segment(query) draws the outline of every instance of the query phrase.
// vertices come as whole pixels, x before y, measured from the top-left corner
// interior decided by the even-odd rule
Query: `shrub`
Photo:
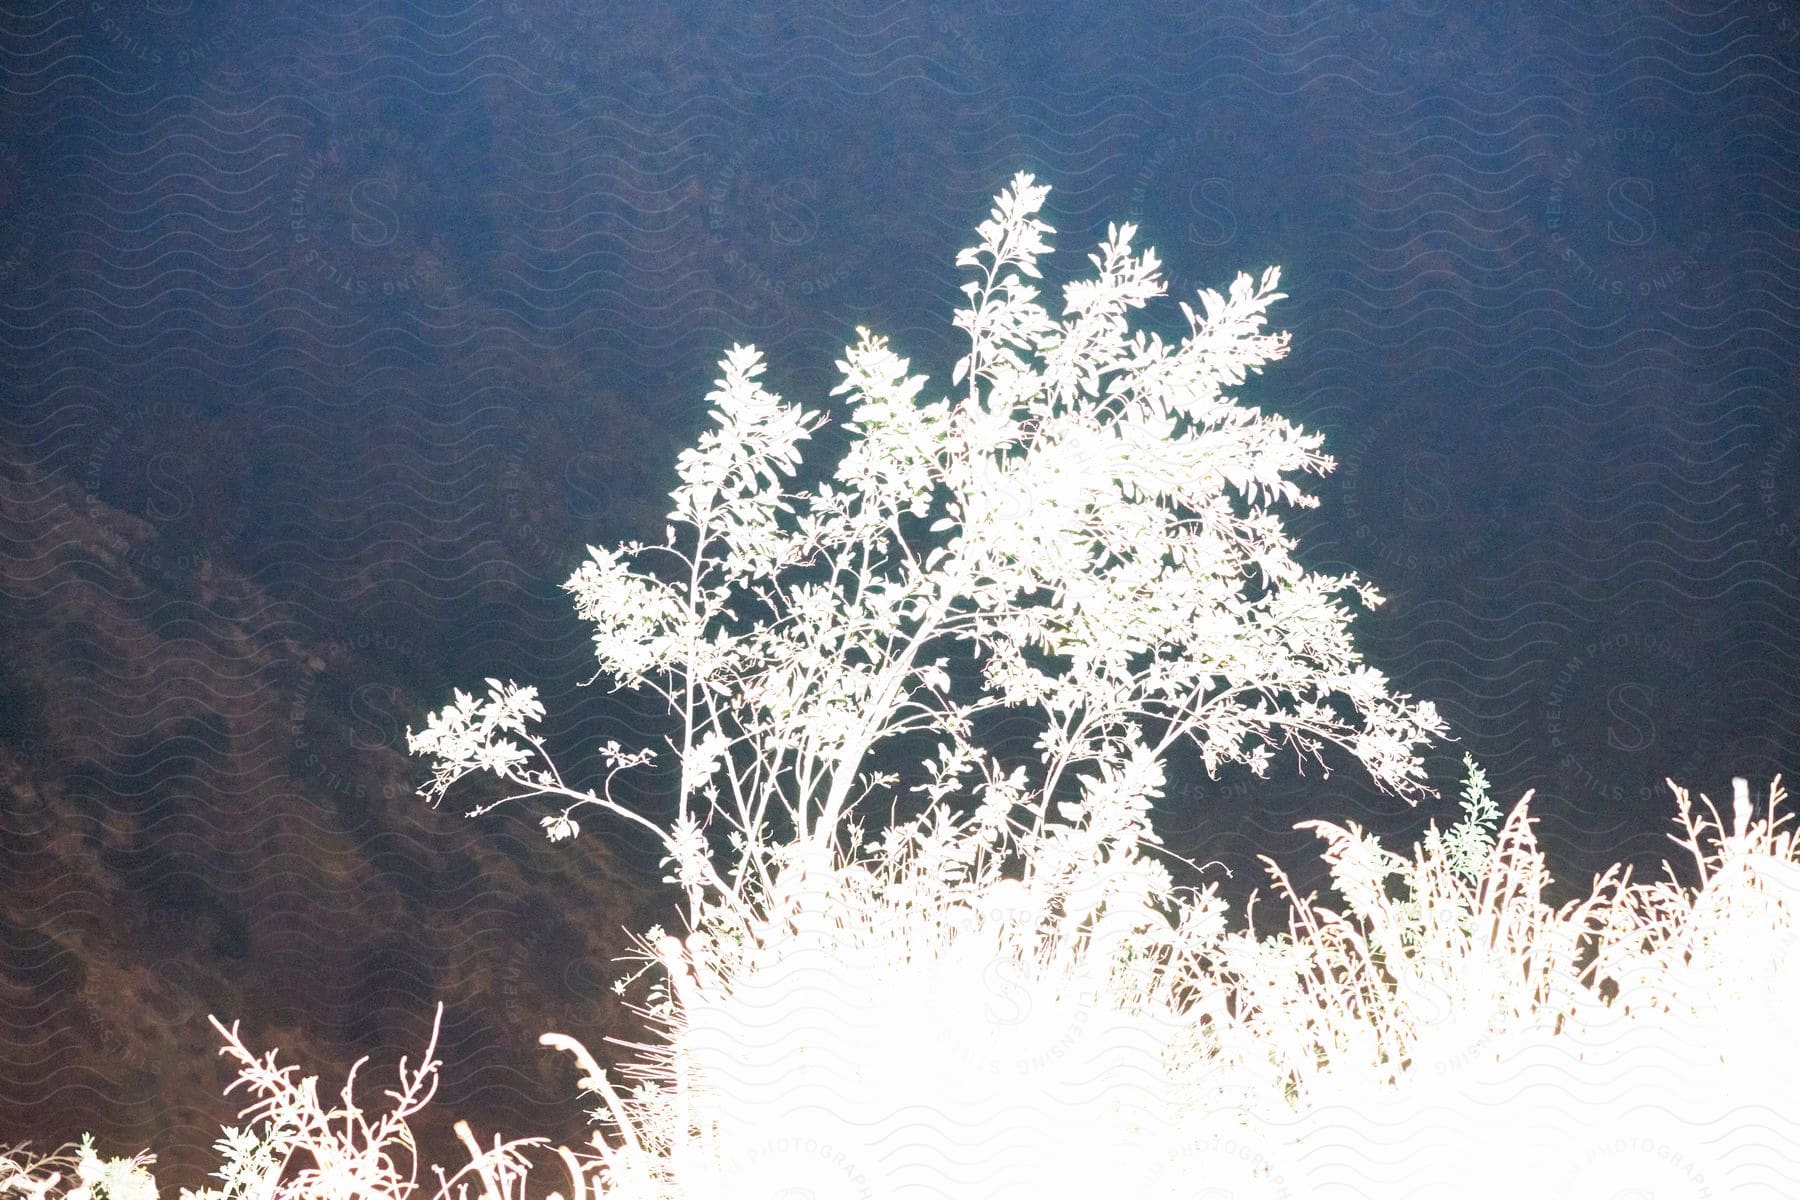
[[[1298,565],[1275,506],[1314,504],[1293,477],[1330,468],[1318,438],[1225,394],[1286,350],[1287,336],[1262,331],[1279,271],[1202,294],[1179,343],[1129,329],[1127,315],[1164,291],[1154,251],[1133,252],[1133,226],[1113,226],[1092,261],[1098,276],[1065,286],[1060,320],[1037,302],[1047,189],[1021,173],[957,263],[976,272],[954,323],[971,337],[945,400],[921,401],[926,380],[866,329],[840,362],[853,442],[830,476],[811,489],[790,485],[822,417],[764,390],[758,352],[734,346],[711,397],[717,426],[681,457],[665,544],[596,549],[566,585],[594,632],[599,669],[619,686],[654,688],[680,720],[677,814],[667,830],[611,795],[569,787],[531,728],[543,712],[533,689],[490,679],[485,701],[463,693],[410,741],[434,760],[433,799],[470,771],[489,770],[518,789],[506,798],[553,797],[570,803],[542,821],[552,839],[575,835],[574,810],[589,805],[655,831],[688,901],[688,938],[652,937],[647,956],[667,977],[646,1015],[665,1024],[669,1045],[638,1069],[643,1086],[610,1109],[624,1147],[648,1141],[663,1159],[638,1158],[636,1179],[686,1196],[724,1187],[759,1153],[773,1174],[849,1172],[858,1136],[816,1112],[803,1123],[744,1075],[759,1071],[785,1096],[794,1062],[853,1124],[955,1110],[961,1122],[1037,1086],[1028,1155],[1000,1171],[1017,1180],[1024,1165],[1068,1179],[1090,1148],[1152,1119],[1096,1078],[1147,1070],[1136,1097],[1161,1098],[1155,1025],[1175,1011],[1148,968],[1184,934],[1218,925],[1216,900],[1186,901],[1144,849],[1158,844],[1150,818],[1170,747],[1190,740],[1211,770],[1235,761],[1263,774],[1277,746],[1314,758],[1330,743],[1351,750],[1383,785],[1411,798],[1425,790],[1417,749],[1444,727],[1430,705],[1395,696],[1352,647],[1343,597],[1381,598],[1357,577],[1310,574]],[[978,1015],[981,988],[958,985],[972,959],[1011,976],[1032,1009],[1060,1029],[1080,1010],[1097,1026],[1052,1049],[1042,1020],[1001,1035]],[[975,737],[978,720],[1004,710],[1036,719],[1038,762],[1005,761]],[[930,1033],[868,1064],[873,1012],[898,1022],[893,995],[915,996]],[[1018,1064],[1060,1059],[1060,1071],[990,1072],[976,1101],[967,1071],[945,1079],[973,1037]],[[765,1152],[778,1130],[799,1128],[848,1157],[830,1164]],[[936,750],[909,772],[871,767],[884,745],[923,734]],[[877,847],[867,846],[855,809],[885,799],[892,815]],[[653,750],[603,749],[612,774],[650,760]],[[894,802],[922,796],[923,813],[902,822]]]

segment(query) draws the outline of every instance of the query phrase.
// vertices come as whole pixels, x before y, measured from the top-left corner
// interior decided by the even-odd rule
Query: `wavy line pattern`
[[[1466,5],[1437,0],[1212,6],[1080,5],[1051,17],[1019,0],[628,6],[583,0],[285,6],[191,0],[35,0],[0,17],[0,381],[0,763],[7,801],[0,917],[0,1134],[157,1146],[165,1186],[202,1187],[219,1125],[233,1119],[205,1012],[244,1017],[247,1036],[320,1066],[413,1048],[431,997],[446,999],[443,1108],[488,1125],[581,1136],[535,1037],[545,1028],[632,1035],[638,1026],[605,988],[630,930],[668,916],[651,848],[619,830],[552,850],[523,813],[463,823],[415,804],[403,733],[457,686],[493,674],[540,682],[571,756],[607,737],[653,743],[663,728],[643,698],[588,689],[586,643],[558,588],[586,544],[659,534],[674,456],[700,429],[716,356],[734,340],[763,345],[775,389],[820,403],[855,324],[876,326],[938,379],[954,360],[955,253],[1014,169],[1050,181],[1058,245],[1073,256],[1123,218],[1162,253],[1176,295],[1279,261],[1295,353],[1247,395],[1325,434],[1340,464],[1296,528],[1313,565],[1363,572],[1392,598],[1362,622],[1368,658],[1451,716],[1462,739],[1435,764],[1449,786],[1464,748],[1486,765],[1502,800],[1536,787],[1540,837],[1568,887],[1617,858],[1653,866],[1665,853],[1666,775],[1705,791],[1788,767],[1800,703],[1800,429],[1797,417],[1800,11],[1759,0]],[[1426,818],[1372,792],[1353,772],[1210,780],[1184,763],[1162,824],[1179,852],[1226,868],[1241,899],[1273,856],[1305,887],[1323,882],[1301,820],[1324,815],[1402,837]]]

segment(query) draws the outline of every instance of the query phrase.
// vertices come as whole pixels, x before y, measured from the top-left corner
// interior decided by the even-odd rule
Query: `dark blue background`
[[[648,847],[597,822],[575,847],[543,846],[534,810],[469,821],[414,801],[403,729],[487,674],[540,682],[572,762],[601,737],[653,738],[655,715],[590,688],[588,640],[558,588],[589,543],[659,535],[675,454],[701,430],[718,355],[735,340],[765,348],[772,388],[817,406],[856,324],[873,325],[940,382],[957,356],[955,255],[1016,169],[1050,183],[1059,283],[1114,220],[1138,221],[1180,295],[1279,262],[1294,350],[1250,395],[1327,438],[1339,465],[1297,524],[1309,563],[1363,572],[1391,597],[1359,625],[1369,659],[1444,711],[1462,739],[1432,759],[1447,786],[1465,749],[1486,764],[1504,807],[1529,788],[1564,891],[1618,858],[1653,866],[1670,848],[1667,776],[1722,799],[1736,773],[1763,789],[1795,744],[1800,564],[1800,155],[1800,8],[1789,0],[1671,3],[1024,4],[365,3],[358,6],[48,0],[0,20],[0,655],[0,737],[8,799],[0,891],[0,1138],[49,1144],[91,1128],[116,1152],[156,1148],[167,1188],[199,1185],[219,1123],[236,1112],[204,1013],[242,1018],[253,1050],[278,1044],[328,1079],[364,1052],[371,1099],[423,1045],[433,999],[447,1001],[444,1106],[487,1132],[580,1134],[572,1073],[533,1044],[537,1031],[627,1032],[606,961],[665,906]],[[1315,880],[1303,818],[1350,819],[1407,838],[1453,804],[1406,810],[1343,764],[1330,776],[1207,779],[1184,766],[1159,821],[1183,850],[1229,865],[1238,894],[1260,880],[1259,852]]]

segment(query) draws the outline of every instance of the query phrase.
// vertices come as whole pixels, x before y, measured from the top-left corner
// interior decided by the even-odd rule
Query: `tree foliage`
[[[490,770],[528,795],[569,802],[542,822],[553,839],[577,833],[574,810],[589,804],[657,831],[692,908],[736,908],[788,863],[822,864],[852,853],[863,835],[857,806],[902,792],[969,808],[1039,844],[1054,821],[1081,823],[1098,793],[1109,792],[1147,842],[1165,754],[1185,738],[1210,769],[1241,762],[1262,775],[1281,746],[1313,759],[1335,744],[1359,758],[1379,783],[1410,800],[1426,790],[1418,749],[1444,728],[1432,705],[1395,694],[1352,645],[1350,598],[1372,607],[1381,597],[1357,576],[1310,573],[1295,561],[1279,509],[1316,504],[1301,482],[1332,467],[1318,436],[1235,400],[1228,391],[1287,352],[1288,335],[1264,331],[1267,308],[1282,297],[1276,267],[1180,305],[1188,332],[1175,342],[1130,327],[1129,315],[1165,291],[1155,251],[1133,251],[1134,226],[1112,226],[1091,261],[1095,276],[1064,286],[1060,317],[1043,306],[1037,283],[1051,228],[1039,217],[1048,189],[1021,172],[957,262],[973,272],[954,320],[971,344],[952,372],[953,395],[927,400],[927,379],[866,328],[839,363],[852,443],[832,472],[811,489],[795,484],[803,446],[825,418],[766,389],[760,352],[734,345],[711,396],[713,426],[680,458],[665,544],[598,548],[565,585],[592,631],[599,671],[617,686],[654,688],[681,722],[668,747],[680,760],[678,815],[667,829],[612,796],[568,787],[530,726],[543,713],[533,688],[491,680],[483,701],[462,693],[409,741],[434,761],[433,800],[469,771]],[[980,717],[1004,710],[1036,721],[1035,761],[1005,760],[975,736]],[[878,747],[926,734],[936,749],[905,773],[874,770]],[[614,771],[642,763],[654,752],[609,744],[603,753]],[[709,849],[722,830],[736,854],[722,870]]]

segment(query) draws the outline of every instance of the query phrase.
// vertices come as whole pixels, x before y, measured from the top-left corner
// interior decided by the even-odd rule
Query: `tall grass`
[[[1287,906],[1283,930],[1229,929],[1224,904],[1209,890],[1164,899],[1129,826],[1073,821],[1050,834],[1080,851],[1021,861],[1004,826],[929,814],[873,849],[783,871],[755,901],[755,920],[645,938],[642,1011],[654,1032],[614,1079],[572,1038],[544,1036],[574,1056],[605,1117],[588,1146],[553,1150],[571,1197],[1034,1196],[1703,1196],[1792,1194],[1798,1053],[1782,1029],[1800,992],[1800,862],[1778,779],[1760,816],[1738,780],[1729,828],[1709,801],[1674,790],[1690,876],[1636,883],[1620,868],[1599,877],[1587,898],[1553,909],[1541,900],[1548,875],[1525,798],[1499,826],[1473,819],[1395,855],[1354,827],[1317,823],[1338,902],[1297,897],[1269,864]],[[333,1110],[320,1103],[316,1080],[256,1057],[219,1026],[257,1101],[243,1113],[258,1124],[219,1143],[227,1165],[206,1200],[403,1199],[419,1190],[405,1119],[429,1101],[438,1064],[427,1055],[374,1120],[354,1102],[354,1070]],[[151,1186],[145,1157],[103,1163],[89,1146],[71,1157],[0,1159],[0,1190],[43,1200],[122,1200]],[[453,1175],[434,1168],[437,1196],[521,1197],[535,1138],[484,1147],[459,1123],[471,1160]],[[1486,799],[1475,785],[1464,801],[1478,819]]]

